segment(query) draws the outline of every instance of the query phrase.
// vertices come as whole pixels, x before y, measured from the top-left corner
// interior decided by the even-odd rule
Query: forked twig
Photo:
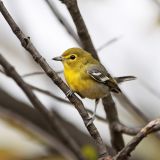
[[[136,147],[146,136],[156,130],[155,129],[155,128],[159,128],[160,130],[160,119],[155,119],[157,120],[154,120],[148,123],[145,127],[141,129],[139,133],[126,145],[115,157],[114,160],[127,160],[127,159],[130,155],[131,153]]]

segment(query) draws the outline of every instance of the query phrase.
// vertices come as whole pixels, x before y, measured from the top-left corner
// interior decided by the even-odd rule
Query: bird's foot
[[[68,90],[66,94],[67,97],[70,97],[74,92],[72,90]]]
[[[86,121],[87,121],[86,124],[87,128],[92,122],[93,124],[93,122],[95,119],[95,115],[90,116],[92,117],[88,117]]]

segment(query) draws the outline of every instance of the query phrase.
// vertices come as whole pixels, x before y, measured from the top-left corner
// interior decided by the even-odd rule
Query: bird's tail
[[[111,92],[120,93],[121,93],[121,90],[118,85],[115,79],[112,78],[112,79],[106,81],[106,83],[109,88]]]
[[[121,89],[119,88],[118,84],[123,82],[133,80],[137,78],[133,76],[124,76],[122,77],[115,77],[114,79],[110,79],[110,80],[106,82],[108,87],[110,88],[110,91],[117,93],[121,93]]]
[[[114,78],[115,80],[118,84],[123,82],[128,81],[135,80],[137,78],[134,76],[125,76],[121,77],[116,77]]]

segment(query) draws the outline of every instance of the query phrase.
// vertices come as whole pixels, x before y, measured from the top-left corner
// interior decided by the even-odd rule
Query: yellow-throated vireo
[[[63,53],[62,56],[53,58],[53,60],[59,61],[63,61],[62,62],[64,66],[64,74],[66,81],[70,88],[70,90],[67,95],[69,96],[74,92],[81,96],[83,98],[95,99],[95,108],[94,113],[88,122],[88,126],[92,123],[95,118],[97,106],[99,99],[104,97],[108,95],[110,91],[112,92],[121,93],[121,91],[119,87],[118,88],[118,83],[135,79],[135,77],[134,76],[130,76],[118,77],[114,78],[110,75],[102,64],[97,60],[88,52],[80,48],[70,48]]]

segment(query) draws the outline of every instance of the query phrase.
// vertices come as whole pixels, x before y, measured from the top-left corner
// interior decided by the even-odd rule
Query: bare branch
[[[67,93],[70,89],[69,88],[62,80],[57,74],[48,64],[46,61],[40,54],[31,42],[29,38],[25,35],[17,25],[1,1],[0,2],[0,10],[2,14],[10,26],[12,30],[21,42],[22,46],[31,54],[33,58],[42,68],[51,79],[65,94],[67,97]],[[99,156],[102,157],[107,154],[108,154],[106,148],[98,131],[93,123],[91,125],[87,126],[87,124],[89,116],[86,110],[85,109],[83,104],[78,97],[74,94],[68,97],[68,98],[78,111],[82,118],[91,136],[92,136],[96,143],[97,144]]]
[[[155,119],[157,120],[154,120],[148,123],[145,127],[141,129],[139,133],[126,145],[115,157],[115,160],[127,160],[127,159],[130,155],[131,153],[136,147],[146,136],[156,130],[154,129],[156,128],[160,128],[160,119]]]
[[[78,36],[72,28],[72,27],[65,18],[59,11],[56,7],[54,3],[54,1],[49,0],[45,0],[45,1],[53,13],[57,18],[59,21],[64,27],[70,35],[77,43],[79,46],[82,46],[81,42]]]
[[[139,132],[141,128],[139,127],[134,128],[128,127],[123,124],[119,122],[118,124],[117,122],[112,124],[114,125],[111,127],[114,127],[116,131],[129,135],[131,135],[131,136],[135,135]]]
[[[103,98],[102,102],[103,102],[104,107],[108,121],[110,123],[108,123],[110,130],[111,138],[111,142],[114,148],[117,152],[123,148],[124,147],[124,143],[123,138],[121,133],[113,127],[115,123],[120,123],[118,117],[118,113],[116,109],[114,101],[112,99],[111,95],[108,95],[108,97]]]

